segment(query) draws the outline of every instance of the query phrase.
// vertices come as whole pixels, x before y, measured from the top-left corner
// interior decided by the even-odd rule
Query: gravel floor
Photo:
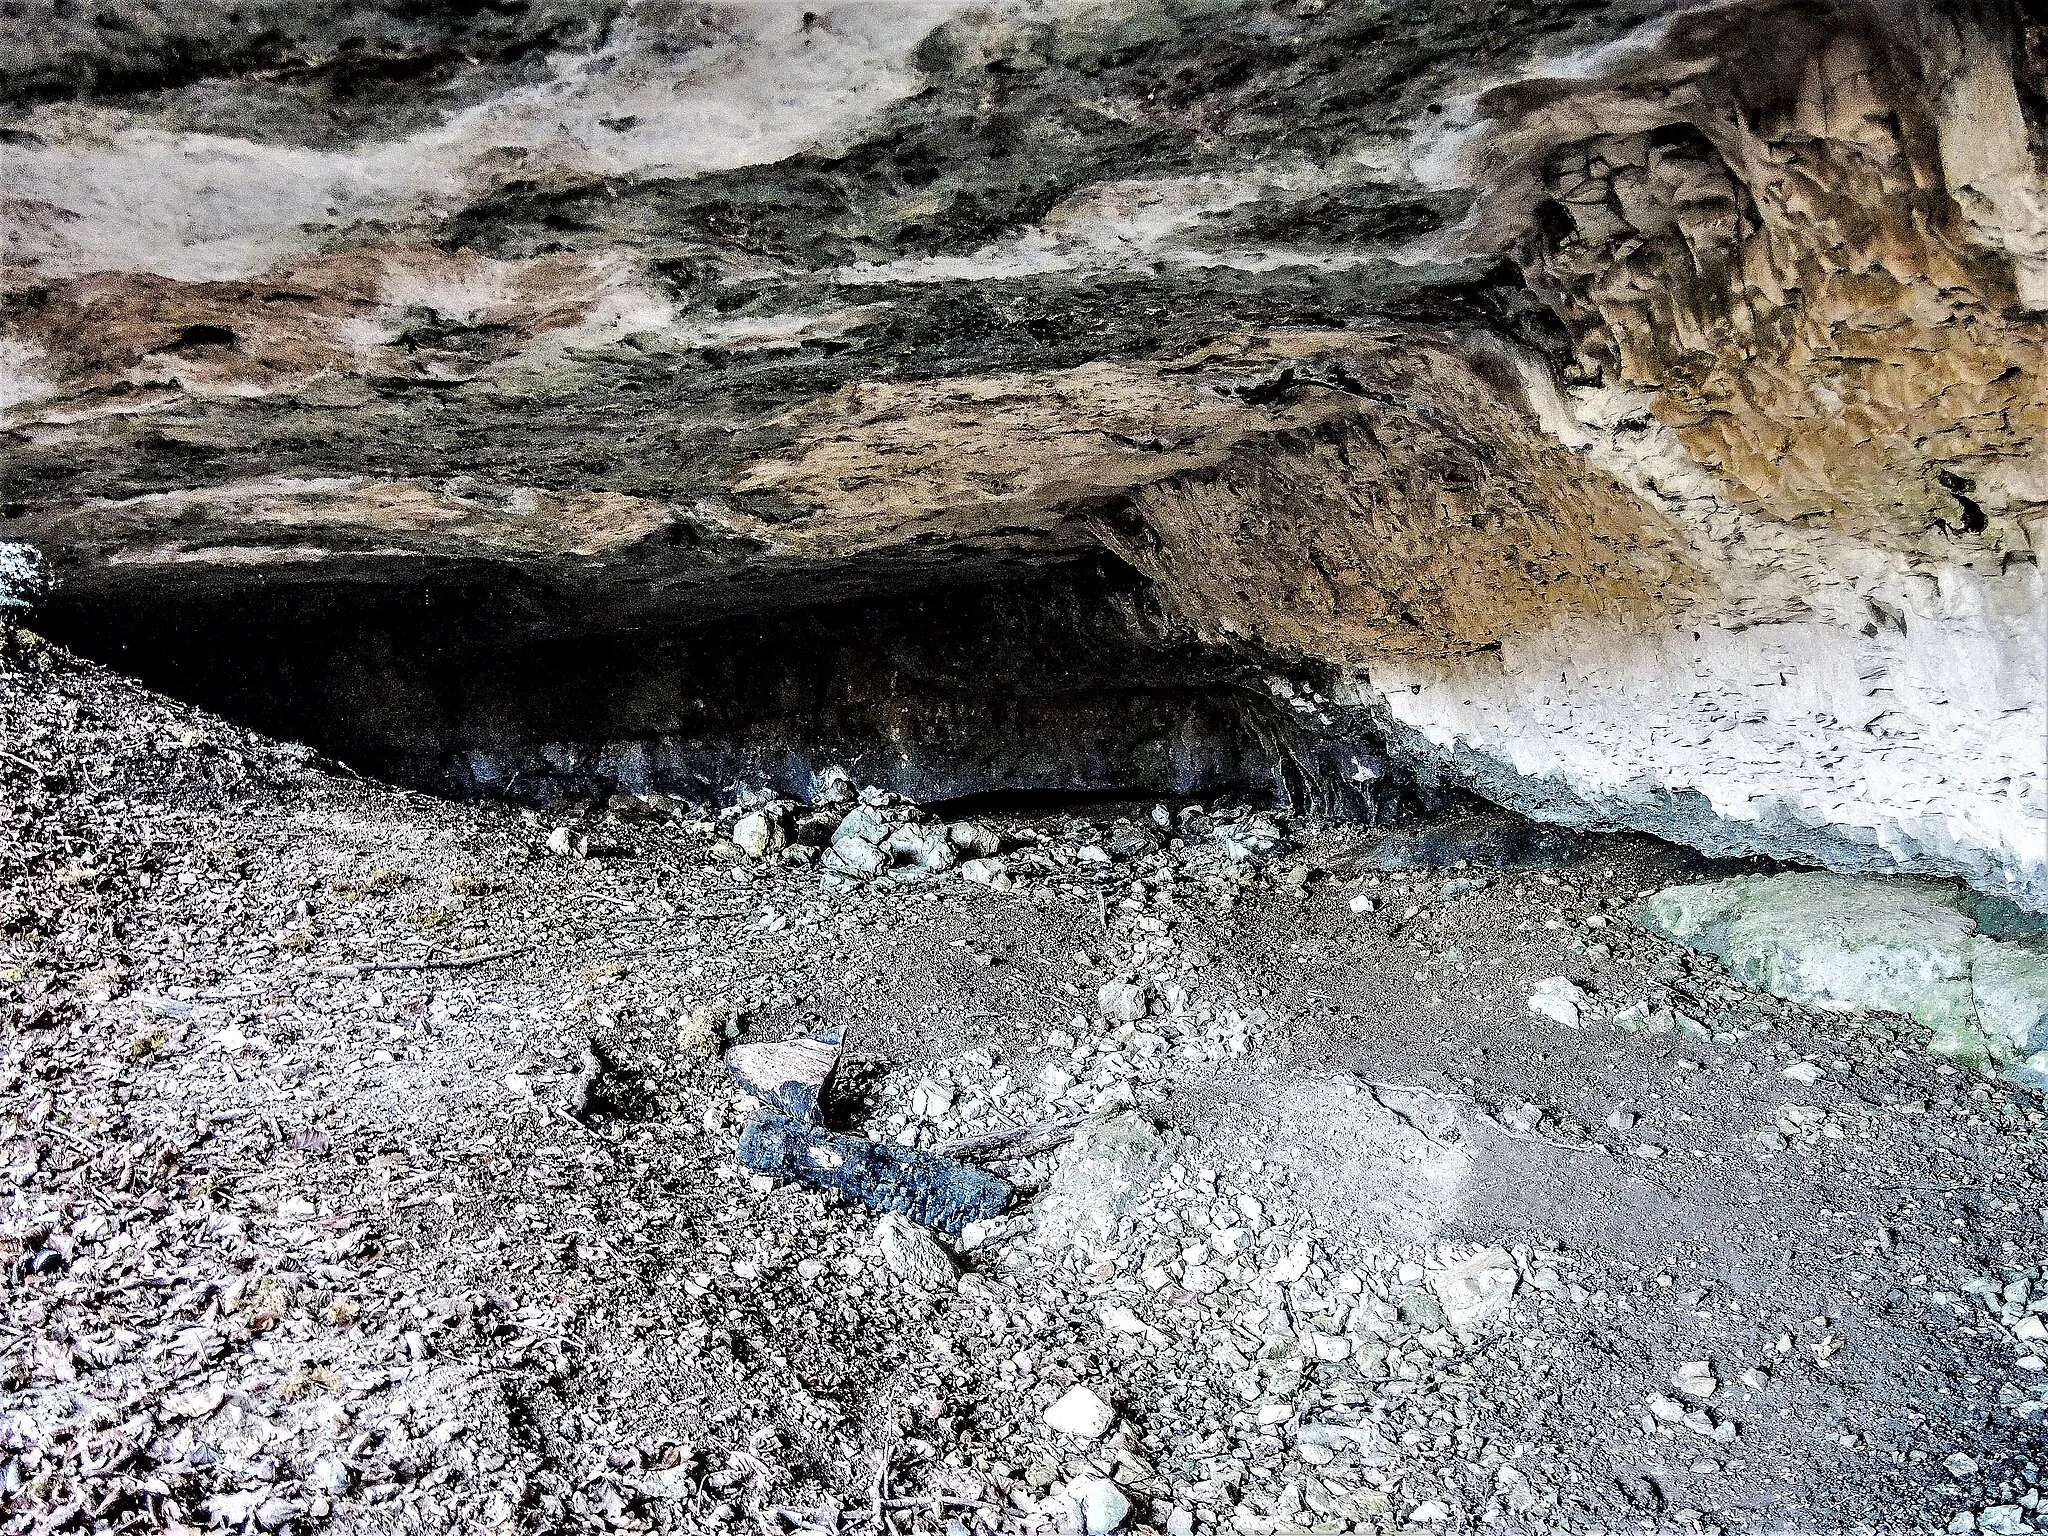
[[[1153,837],[1149,805],[983,818],[1007,850],[983,878],[828,882],[808,849],[747,858],[726,819],[636,803],[569,821],[391,790],[147,692],[27,638],[0,667],[0,1157],[7,1308],[0,1329],[0,1531],[137,1530],[984,1532],[1122,1524],[1131,1531],[2011,1532],[2035,1530],[2048,1306],[2037,1101],[1929,1059],[1906,1020],[1816,1016],[1757,995],[1626,922],[1629,903],[1704,866],[1647,839],[1604,839],[1568,869],[1372,874],[1370,831],[1211,812]],[[830,1023],[850,1031],[826,1115],[835,1127],[912,1143],[1057,1119],[1088,1126],[1068,1148],[1006,1167],[1019,1199],[929,1286],[866,1210],[748,1175],[731,1158],[746,1104],[718,1066],[715,1037],[776,1040]]]

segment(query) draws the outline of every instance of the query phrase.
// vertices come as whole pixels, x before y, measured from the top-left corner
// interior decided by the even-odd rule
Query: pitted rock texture
[[[1542,817],[1835,866],[1949,875],[2048,908],[2041,546],[2047,538],[2048,29],[2016,3],[1422,4],[663,6],[559,0],[515,10],[120,5],[6,17],[6,533],[50,557],[62,638],[143,671],[197,629],[234,648],[237,612],[388,616],[366,652],[285,655],[244,713],[271,725],[307,703],[293,676],[353,677],[325,700],[421,778],[471,765],[669,763],[673,771],[896,741],[870,701],[831,720],[736,689],[705,706],[686,633],[767,617],[1070,580],[1108,553],[1148,584],[1132,672],[1235,701],[1110,730],[1115,690],[1057,711],[1032,788],[1086,760],[1077,789],[1211,761],[1220,782],[1333,778],[1367,791],[1386,762]],[[487,630],[508,686],[571,646],[579,683],[531,709],[482,708],[468,669]],[[1015,656],[916,705],[1016,728]],[[929,727],[899,754],[909,780],[1000,787],[1002,753],[931,753]],[[1158,753],[1252,696],[1265,714],[1208,752]],[[889,639],[855,669],[892,678],[931,670]]]

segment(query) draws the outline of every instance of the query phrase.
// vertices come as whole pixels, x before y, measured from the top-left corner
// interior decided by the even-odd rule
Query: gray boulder
[[[1747,984],[1790,1001],[1831,1011],[1882,1010],[1909,1016],[1931,1030],[1930,1050],[1967,1063],[1999,1062],[2020,1079],[2048,1086],[2048,949],[2034,939],[1994,939],[1983,932],[1975,914],[1980,902],[1959,886],[1921,879],[1856,878],[1822,873],[1794,873],[1667,888],[1646,898],[1634,915],[1641,927],[1718,959]]]

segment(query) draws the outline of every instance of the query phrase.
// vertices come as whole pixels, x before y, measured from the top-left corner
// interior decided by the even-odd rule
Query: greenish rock
[[[1796,1003],[1833,1011],[1882,1010],[1909,1016],[1930,1031],[1929,1049],[1939,1055],[1971,1064],[2002,1063],[2017,1080],[2033,1082],[2048,1063],[2031,1059],[2048,1048],[2048,953],[2033,940],[1994,938],[1981,931],[1968,893],[1960,886],[1914,879],[1860,879],[1822,873],[1795,873],[1667,888],[1646,898],[1633,916],[1644,929],[1714,957],[1750,986]]]
[[[1174,1152],[1159,1131],[1140,1115],[1124,1112],[1091,1119],[1078,1127],[1072,1140],[1061,1150],[1046,1192],[1038,1203],[1038,1232],[1049,1242],[1099,1250],[1113,1245],[1121,1220],[1173,1163]]]
[[[1972,971],[1972,990],[1980,1024],[1995,1054],[2025,1057],[2048,1049],[2048,952],[2023,944],[1979,939]]]

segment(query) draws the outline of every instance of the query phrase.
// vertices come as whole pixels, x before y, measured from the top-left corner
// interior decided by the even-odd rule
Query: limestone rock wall
[[[1282,703],[1307,739],[1383,742],[1410,770],[1545,817],[1856,869],[1944,874],[2048,907],[2048,713],[2039,558],[2047,533],[2048,29],[2018,4],[1746,0],[1692,6],[1282,0],[1176,4],[693,6],[555,0],[512,12],[412,6],[103,7],[105,26],[12,10],[0,72],[9,276],[0,322],[7,536],[48,556],[69,640],[143,648],[198,603],[436,605],[435,593],[489,591],[508,647],[590,642],[638,655],[697,625],[1022,581],[1110,553],[1147,581],[1161,624],[1146,652]],[[517,757],[539,746],[504,723],[452,745]],[[630,726],[649,741],[682,728],[682,703]]]

